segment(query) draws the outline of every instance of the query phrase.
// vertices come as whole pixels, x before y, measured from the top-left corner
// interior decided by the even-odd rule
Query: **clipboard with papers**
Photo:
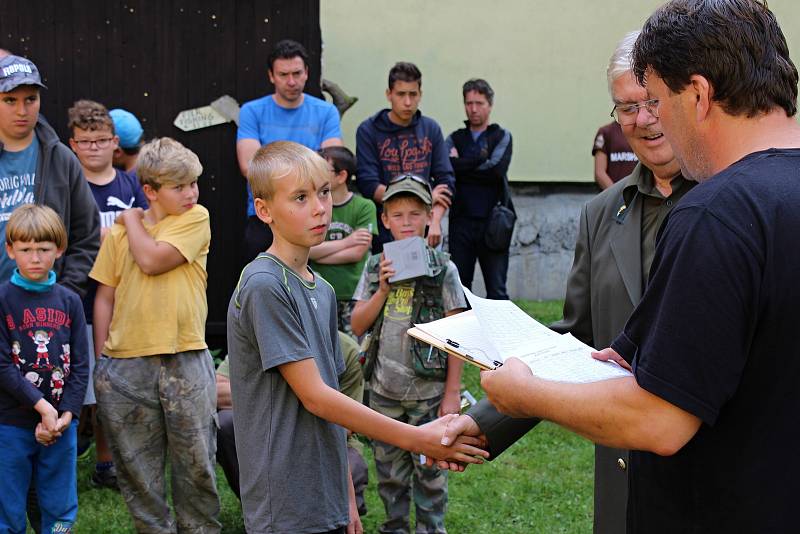
[[[583,383],[630,376],[630,372],[615,363],[598,361],[591,357],[592,348],[575,338],[570,334],[558,334],[536,321],[510,301],[489,300],[478,297],[465,288],[465,293],[472,309],[468,311],[424,324],[416,324],[408,330],[408,334],[484,370],[493,370],[500,366],[507,358],[516,357],[525,363],[535,375],[543,379],[560,382]]]
[[[486,352],[486,348],[478,344],[468,342],[465,336],[458,336],[457,332],[475,331],[475,327],[480,326],[473,312],[470,310],[450,317],[429,323],[417,325],[406,332],[410,335],[421,341],[446,352],[478,367],[483,370],[492,370],[503,364],[499,361],[493,359]],[[438,338],[439,327],[451,330],[455,323],[460,323],[458,328],[453,331],[453,335],[459,338],[460,342],[446,337],[442,339]],[[445,324],[439,322],[449,321]],[[440,323],[438,326],[433,323]],[[429,333],[433,331],[438,333]]]

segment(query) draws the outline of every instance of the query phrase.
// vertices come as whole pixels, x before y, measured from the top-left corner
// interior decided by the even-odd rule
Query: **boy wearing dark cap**
[[[396,274],[391,261],[381,254],[370,256],[353,297],[357,302],[352,313],[352,331],[359,336],[371,329],[371,340],[366,351],[365,374],[371,388],[369,404],[372,409],[394,419],[414,425],[421,425],[446,414],[459,413],[462,361],[407,336],[406,331],[416,323],[427,322],[464,311],[466,304],[457,269],[446,253],[427,247],[427,263],[432,275],[392,283],[388,280]],[[447,474],[435,468],[425,466],[419,457],[384,442],[373,440],[379,493],[384,503],[387,517],[379,532],[409,532],[410,489],[413,482],[416,511],[416,532],[443,533],[447,498]],[[424,236],[426,227],[430,224],[432,196],[428,180],[415,175],[401,175],[390,181],[384,193],[381,220],[395,241]]]
[[[10,213],[19,205],[29,203],[44,204],[54,209],[64,223],[68,233],[67,248],[62,257],[56,261],[54,267],[59,283],[81,295],[85,293],[88,275],[99,247],[99,218],[92,194],[84,179],[80,164],[72,151],[60,142],[54,130],[39,115],[40,107],[39,90],[44,87],[38,69],[30,60],[14,55],[8,55],[0,59],[0,232],[4,231]],[[4,251],[0,251],[0,282],[10,279],[14,264]]]

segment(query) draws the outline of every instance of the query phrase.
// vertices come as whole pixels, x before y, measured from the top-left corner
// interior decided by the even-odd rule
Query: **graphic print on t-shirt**
[[[414,282],[403,284],[394,284],[393,290],[389,293],[385,307],[385,316],[387,319],[401,323],[408,324],[411,318],[413,295],[414,297]]]
[[[39,143],[35,135],[29,147],[17,152],[0,151],[0,235],[4,235],[6,223],[14,210],[21,205],[34,202],[34,195]],[[4,250],[0,253],[0,282],[8,280],[15,266],[14,262],[7,256]]]
[[[433,143],[429,137],[425,136],[420,139],[412,132],[399,134],[394,137],[387,137],[378,147],[378,155],[382,166],[389,177],[407,173],[427,175],[426,171],[430,166],[431,155],[433,148]]]
[[[135,196],[131,196],[127,203],[114,196],[109,196],[106,200],[106,207],[117,208],[109,211],[105,211],[100,206],[100,211],[101,227],[106,228],[111,227],[119,214],[123,211],[132,207],[133,207],[135,200]]]

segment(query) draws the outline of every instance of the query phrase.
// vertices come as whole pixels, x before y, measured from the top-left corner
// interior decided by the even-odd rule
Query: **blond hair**
[[[148,185],[156,190],[165,185],[180,185],[189,183],[194,181],[202,174],[203,168],[197,155],[177,141],[168,137],[152,139],[142,147],[139,155],[136,169],[141,185]]]
[[[329,176],[329,165],[320,155],[308,148],[297,143],[286,141],[277,141],[261,147],[255,154],[249,164],[247,177],[254,198],[271,199],[275,190],[274,181],[293,174],[298,180],[317,183]]]
[[[15,242],[47,242],[54,242],[59,250],[64,250],[67,245],[67,235],[65,227],[60,217],[54,210],[47,206],[32,204],[24,204],[15,209],[12,213],[6,225],[5,232],[6,244],[10,246]]]
[[[112,135],[115,135],[115,127],[107,109],[104,105],[95,101],[83,99],[76,101],[68,111],[68,123],[67,125],[71,135],[74,135],[74,128],[78,128],[82,130],[93,131],[104,129],[109,129]]]

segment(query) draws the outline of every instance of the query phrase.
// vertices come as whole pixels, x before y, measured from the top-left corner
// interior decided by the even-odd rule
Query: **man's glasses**
[[[643,107],[652,117],[659,119],[659,105],[660,103],[658,99],[649,100],[633,104],[621,104],[615,105],[611,112],[610,116],[618,123],[623,126],[631,125],[636,123],[639,112]]]
[[[93,143],[99,149],[105,149],[110,145],[114,138],[101,138],[103,139],[91,140],[78,140],[72,139],[75,143],[80,149],[85,150],[90,149]]]
[[[428,192],[431,192],[430,182],[419,176],[411,174],[405,174],[403,175],[399,175],[394,177],[389,180],[389,185],[395,184],[407,180],[411,180],[421,184],[427,188]]]

